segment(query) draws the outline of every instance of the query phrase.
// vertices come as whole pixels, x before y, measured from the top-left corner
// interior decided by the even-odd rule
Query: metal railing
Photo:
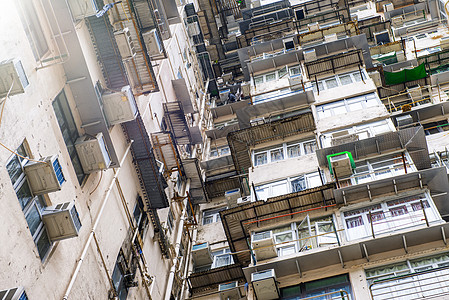
[[[447,299],[449,296],[444,297],[442,296],[449,295],[449,286],[447,283],[449,280],[449,267],[442,267],[404,275],[374,281],[369,287],[371,299],[376,300],[391,299],[400,300],[429,299]]]

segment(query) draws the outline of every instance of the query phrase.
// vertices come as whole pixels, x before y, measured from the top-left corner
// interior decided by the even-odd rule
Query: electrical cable
[[[97,189],[98,188],[100,183],[102,179],[103,174],[103,170],[101,170],[100,174],[100,178],[97,184],[93,190],[89,193],[89,196],[93,194]]]

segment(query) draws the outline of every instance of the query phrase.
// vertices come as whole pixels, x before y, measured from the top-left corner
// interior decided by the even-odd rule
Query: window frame
[[[252,162],[255,167],[289,159],[311,154],[315,153],[316,150],[318,150],[318,144],[315,138],[305,139],[297,141],[288,142],[260,149],[256,149],[252,151]],[[300,146],[300,151],[299,155],[295,156],[290,156],[288,150],[290,148],[296,146]],[[282,149],[282,154],[283,158],[278,160],[272,161],[272,152],[277,151]],[[305,145],[314,143],[315,150],[310,153],[306,153]],[[264,163],[257,163],[256,157],[265,153],[266,158]]]
[[[220,222],[221,220],[219,212],[228,208],[225,206],[223,207],[217,208],[204,210],[202,216],[202,225],[206,225],[214,223]],[[212,221],[206,223],[206,221],[208,218],[212,218]]]
[[[316,106],[316,115],[318,120],[323,120],[330,117],[340,116],[346,113],[348,113],[367,109],[373,107],[379,106],[380,107],[384,107],[376,93],[369,93],[357,96],[350,97]],[[360,104],[362,108],[350,108],[355,104]]]
[[[354,75],[356,74],[360,76],[360,71],[358,70],[356,71],[355,71],[339,74],[334,75],[330,77],[325,78],[318,80],[318,87],[320,92],[331,89],[363,81],[367,79],[367,75],[365,74],[365,70],[361,70],[361,78]],[[342,79],[339,77],[344,77],[348,75],[351,79],[351,83],[349,83],[343,84]],[[317,81],[311,81],[312,85],[312,89],[314,93],[318,93],[317,85]],[[327,82],[332,80],[335,80],[336,85],[332,87],[328,86]]]

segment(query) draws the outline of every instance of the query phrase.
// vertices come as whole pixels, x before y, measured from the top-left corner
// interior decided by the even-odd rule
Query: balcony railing
[[[447,283],[449,279],[449,267],[443,267],[399,276],[386,279],[374,281],[369,287],[371,299],[376,300],[390,299],[401,300],[428,299],[447,299],[449,292],[449,287]]]

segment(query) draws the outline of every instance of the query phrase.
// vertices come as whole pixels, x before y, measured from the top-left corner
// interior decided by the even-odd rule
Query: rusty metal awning
[[[167,124],[176,141],[177,145],[187,145],[192,144],[192,136],[191,138],[189,127],[186,120],[185,115],[181,101],[175,101],[173,102],[163,103],[164,113],[165,113],[164,117],[166,117]]]
[[[307,113],[268,123],[259,125],[233,132],[229,133],[227,137],[236,170],[239,174],[246,173],[251,166],[251,156],[249,152],[249,147],[252,146],[298,134],[315,130],[315,123],[311,112],[305,112]]]
[[[236,264],[233,264],[221,267],[212,269],[206,271],[193,273],[189,277],[190,285],[192,289],[192,293],[197,293],[206,291],[214,289],[217,289],[218,284],[223,283],[227,283],[231,281],[235,281],[244,280],[244,276],[241,265]]]
[[[156,158],[164,164],[164,170],[166,174],[170,174],[175,171],[179,172],[182,177],[184,174],[182,164],[176,143],[174,142],[170,132],[160,132],[156,133],[152,133],[151,136],[152,142],[156,156]]]
[[[183,167],[184,169],[185,175],[190,181],[190,186],[189,193],[191,197],[192,202],[195,204],[208,202],[208,200],[206,192],[202,174],[199,165],[198,158],[188,158],[182,160]]]
[[[226,210],[220,212],[222,222],[229,245],[232,252],[243,251],[234,255],[234,260],[246,266],[250,261],[250,254],[248,244],[248,240],[250,236],[249,227],[246,223],[263,219],[281,216],[290,217],[289,213],[293,213],[312,208],[317,208],[335,204],[333,192],[335,188],[335,184],[331,183],[323,186],[281,196],[270,198],[266,201],[257,201]],[[264,221],[264,225],[279,222],[279,218]]]
[[[326,57],[322,58],[312,62],[308,62],[304,64],[307,74],[308,78],[312,78],[323,74],[332,73],[336,73],[337,71],[347,69],[351,67],[364,66],[364,61],[361,49],[355,49],[355,50],[351,50],[345,53],[341,53]]]
[[[348,151],[352,153],[354,159],[360,159],[375,154],[380,154],[390,152],[395,150],[404,149],[408,151],[416,167],[420,170],[430,168],[431,165],[424,131],[422,127],[412,127],[393,132],[383,134],[370,138],[335,146],[317,150],[316,153],[319,165],[322,168],[328,168],[327,155]]]

